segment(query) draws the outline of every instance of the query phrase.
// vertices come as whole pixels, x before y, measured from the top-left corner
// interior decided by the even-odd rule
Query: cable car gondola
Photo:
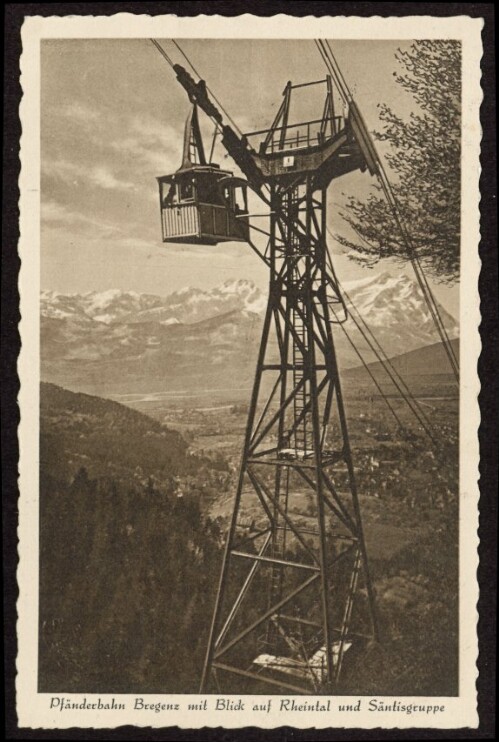
[[[163,242],[209,245],[232,241],[245,242],[249,239],[249,226],[246,185],[238,178],[237,185],[231,181],[234,174],[230,171],[221,169],[219,165],[206,161],[199,125],[196,105],[194,105],[186,123],[184,138],[183,157],[181,167],[173,174],[158,177]]]

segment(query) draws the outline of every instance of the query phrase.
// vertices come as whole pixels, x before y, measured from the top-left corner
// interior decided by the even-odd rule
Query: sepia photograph
[[[190,726],[204,726],[203,711],[272,713],[305,712],[317,726],[334,726],[330,713],[363,711],[395,718],[442,714],[463,692],[463,555],[476,559],[476,533],[463,543],[463,446],[473,455],[477,421],[474,403],[463,403],[462,353],[474,360],[476,311],[463,310],[464,296],[476,304],[473,272],[462,268],[479,261],[474,232],[463,243],[463,179],[474,183],[477,162],[463,155],[463,84],[463,35],[406,33],[269,38],[247,35],[132,34],[128,37],[43,35],[39,42],[39,279],[28,288],[37,307],[39,389],[37,403],[37,487],[36,560],[36,689],[49,716],[71,718],[72,710],[141,711],[147,724],[181,705]],[[475,391],[476,359],[464,387]],[[476,624],[476,594],[471,592],[469,620]],[[464,517],[472,529],[476,501]]]

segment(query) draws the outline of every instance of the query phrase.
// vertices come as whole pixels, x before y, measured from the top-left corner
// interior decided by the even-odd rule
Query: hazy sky
[[[186,285],[210,288],[229,278],[250,278],[263,288],[267,281],[267,270],[247,246],[234,244],[212,247],[162,245],[156,177],[175,171],[180,165],[184,121],[189,111],[189,101],[171,69],[148,40],[95,40],[47,40],[42,42],[41,129],[42,163],[42,287],[68,293],[114,288],[164,294]],[[179,44],[243,132],[264,128],[272,123],[287,81],[302,82],[325,77],[325,68],[313,41],[270,41],[182,40]],[[405,116],[411,111],[411,98],[394,82],[396,48],[408,48],[409,41],[331,41],[341,67],[371,130],[379,126],[378,104],[383,101]],[[329,191],[329,226],[335,232],[342,228],[334,212],[344,193],[365,193],[371,181],[369,174],[358,173],[335,181]],[[332,244],[339,279],[348,280],[369,275]],[[458,290],[435,286],[437,297],[453,314],[457,314]],[[175,62],[186,63],[169,40],[161,42]],[[218,148],[214,160],[230,169],[231,163]],[[385,260],[374,271],[401,269]]]

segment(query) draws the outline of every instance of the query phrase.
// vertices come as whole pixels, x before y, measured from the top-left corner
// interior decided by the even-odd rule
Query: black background
[[[2,423],[1,432],[2,460],[4,617],[4,698],[6,739],[63,739],[204,740],[309,740],[468,739],[490,739],[495,737],[495,702],[497,491],[497,403],[499,395],[497,375],[499,337],[497,315],[498,280],[497,272],[495,65],[495,16],[493,3],[281,2],[237,2],[211,0],[207,2],[73,3],[10,3],[4,6],[4,110],[3,229],[1,308]],[[485,93],[480,115],[483,129],[481,161],[481,235],[480,252],[482,267],[480,279],[482,351],[478,366],[481,383],[480,472],[480,563],[479,638],[480,644],[478,692],[479,729],[347,730],[298,730],[288,727],[271,730],[248,728],[240,730],[218,729],[189,730],[124,727],[109,729],[32,730],[19,728],[15,711],[15,690],[17,570],[17,471],[18,454],[17,429],[19,414],[16,399],[19,387],[16,365],[20,344],[17,326],[19,320],[18,271],[18,212],[19,143],[21,132],[18,109],[22,93],[19,82],[19,62],[21,51],[20,29],[25,18],[31,15],[111,15],[117,12],[158,15],[168,13],[189,16],[200,14],[232,16],[248,13],[265,17],[280,13],[296,16],[314,15],[397,16],[418,15],[483,17],[485,23],[483,31],[482,87]]]

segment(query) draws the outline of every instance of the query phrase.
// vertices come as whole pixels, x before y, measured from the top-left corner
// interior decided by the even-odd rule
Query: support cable
[[[315,43],[327,69],[331,76],[333,78],[339,93],[342,98],[344,103],[348,103],[351,99],[351,94],[341,74],[341,70],[336,71],[332,64],[329,60],[327,54],[324,40],[314,39]]]
[[[366,132],[375,154],[377,175],[384,194],[403,241],[409,259],[411,263],[423,296],[428,307],[457,382],[459,383],[459,369],[457,359],[436,301],[420,261],[409,234],[402,221],[400,208],[382,162],[379,157],[371,137],[366,128]],[[315,40],[316,45],[329,72],[334,79],[342,97],[349,103],[353,102],[353,97],[343,76],[341,70],[329,44],[327,40]]]
[[[432,432],[432,426],[424,411],[420,407],[418,402],[415,398],[405,382],[395,368],[359,311],[350,298],[341,286],[339,286],[357,313],[358,321],[350,311],[349,315],[363,338],[388,377],[389,377],[406,404],[433,443],[437,444]],[[344,323],[338,322],[343,328]],[[331,311],[336,315],[332,306]],[[362,328],[358,320],[362,323]],[[368,337],[371,336],[372,340]],[[378,346],[379,350],[375,347]]]
[[[206,85],[206,89],[210,94],[226,117],[240,136],[243,136],[243,133],[231,117],[218,99],[208,85]],[[172,43],[176,46],[198,79],[203,79],[190,60],[186,54],[175,39],[171,39]]]
[[[404,400],[433,444],[437,446],[437,442],[432,433],[431,429],[422,416],[418,412],[388,369],[386,365],[363,329],[353,315],[350,315],[356,327],[371,350],[379,361],[383,368],[390,378]],[[375,380],[374,375],[362,355],[349,336],[344,324],[341,324],[341,328],[346,335],[350,343],[361,360],[364,367],[368,372],[373,381]],[[376,386],[394,415],[393,411],[387,397],[380,387],[376,380],[375,382]],[[404,426],[400,422],[397,417],[397,419],[401,427],[405,430]],[[335,310],[331,307],[331,310],[336,317]]]
[[[378,357],[384,369],[389,376],[404,400],[413,412],[422,425],[422,419],[426,425],[431,429],[431,424],[425,412],[421,408],[418,401],[414,396],[404,380],[390,360],[369,326],[365,321],[351,298],[346,291],[342,288],[343,293],[356,312],[363,326],[373,342],[377,346],[379,353]],[[417,409],[415,410],[412,405]]]
[[[152,43],[175,72],[175,64],[159,43],[157,40],[150,38],[151,43]],[[199,75],[194,68],[184,53],[172,38],[173,43],[175,43],[199,79],[201,79]],[[214,123],[216,128],[221,132],[222,128],[218,121],[210,116],[210,120]],[[214,99],[216,100],[219,106],[224,112],[226,116],[230,119],[230,118],[219,102],[215,97],[211,91],[209,91]],[[209,89],[206,85],[206,89],[209,90]]]
[[[457,360],[435,298],[429,284],[418,256],[415,250],[410,237],[402,221],[400,214],[400,209],[391,185],[381,162],[378,160],[379,178],[385,197],[390,207],[398,228],[403,240],[419,285],[429,309],[457,381],[459,381],[459,370]]]
[[[401,219],[400,208],[382,162],[369,134],[366,130],[375,153],[379,179],[386,199],[389,205],[403,240],[425,300],[429,308],[452,367],[458,380],[458,363],[435,299],[420,261],[409,234]],[[353,102],[353,98],[328,41],[325,41],[326,54],[334,71],[335,76],[341,87],[346,93],[348,102]]]
[[[171,59],[160,44],[154,39],[150,38],[152,39],[149,39],[163,57],[172,68],[173,70],[174,64]]]
[[[407,433],[407,431],[384,392],[378,381],[372,372],[361,353],[354,342],[351,338],[343,323],[339,323],[341,328],[345,335],[348,341],[359,358],[364,368],[368,373],[374,384],[396,421],[400,429]],[[336,314],[333,308],[330,309],[336,318]]]
[[[346,298],[356,313],[365,330],[377,348],[378,352],[370,345],[372,349],[385,371],[389,376],[403,398],[421,423],[418,416],[412,408],[413,404],[430,430],[433,427],[425,412],[421,407],[418,400],[414,396],[409,387],[388,356],[371,328],[362,315],[352,298],[336,278],[339,290]],[[328,250],[327,253],[328,266],[332,269],[332,261]],[[355,320],[350,311],[350,315],[355,322]],[[329,228],[328,233],[331,235]]]

